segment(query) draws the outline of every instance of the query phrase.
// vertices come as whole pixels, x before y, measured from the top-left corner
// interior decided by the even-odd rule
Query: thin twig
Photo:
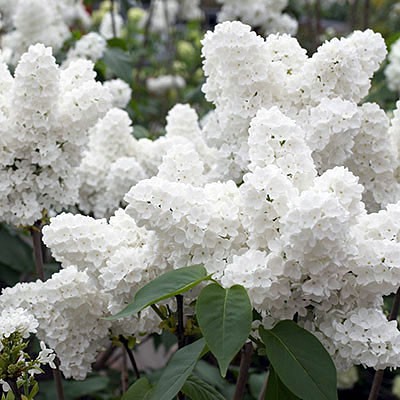
[[[127,356],[126,352],[122,351],[122,359],[121,378],[121,387],[122,393],[125,393],[128,389],[128,379],[127,360]]]
[[[154,3],[156,3],[152,0],[149,7],[148,12],[147,19],[144,28],[142,45],[142,49],[146,49],[150,38],[150,30],[153,16],[154,12]],[[145,64],[146,53],[147,52],[143,51],[138,61],[136,71],[135,77],[139,82],[141,72]]]
[[[113,37],[114,39],[117,35],[116,28],[115,11],[115,0],[111,0],[111,8],[110,12],[111,18],[112,31]]]
[[[114,352],[116,348],[112,345],[110,345],[100,356],[93,366],[93,369],[98,371],[106,367],[107,362],[110,358]]]
[[[128,341],[124,336],[120,335],[119,338],[119,339],[123,345],[129,358],[137,379],[140,379],[140,372],[137,365],[134,355],[132,351],[129,347],[129,345]]]
[[[380,390],[384,375],[384,370],[379,370],[375,372],[375,373],[370,393],[368,399],[369,400],[377,400]],[[399,312],[400,304],[400,287],[397,291],[393,301],[392,308],[390,314],[388,318],[389,321],[396,320]]]
[[[264,400],[265,398],[267,388],[268,384],[269,376],[269,372],[268,372],[262,386],[260,393],[258,397],[258,400]]]
[[[184,326],[183,305],[183,297],[182,295],[178,295],[176,296],[177,304],[177,320],[178,318],[176,334],[178,341],[178,347],[179,349],[185,346]]]
[[[59,363],[60,363],[58,358],[55,359],[56,369],[53,369],[53,377],[55,384],[56,389],[57,397],[58,400],[63,400],[65,399],[64,392],[63,388],[62,377],[59,367]]]
[[[33,247],[35,263],[37,276],[43,281],[45,280],[44,271],[43,259],[42,244],[42,225],[40,220],[37,220],[31,228],[31,232],[33,244]]]
[[[363,25],[363,29],[367,29],[369,25],[370,13],[370,0],[365,0],[364,2]]]
[[[252,343],[246,343],[243,347],[241,353],[241,357],[239,373],[238,379],[233,400],[242,400],[245,394],[246,386],[248,380],[249,370],[251,364],[251,360],[253,352],[253,347]]]

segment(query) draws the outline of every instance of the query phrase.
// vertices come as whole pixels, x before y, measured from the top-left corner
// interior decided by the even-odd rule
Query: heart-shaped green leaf
[[[229,364],[241,348],[247,339],[251,330],[252,316],[252,307],[246,290],[241,285],[236,285],[228,289],[223,288],[217,284],[210,284],[203,289],[198,298],[196,309],[196,313],[199,325],[210,351],[214,354],[218,362],[222,376],[225,377]]]

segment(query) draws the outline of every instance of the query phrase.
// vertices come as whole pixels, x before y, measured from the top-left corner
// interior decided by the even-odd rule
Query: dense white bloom
[[[86,273],[78,271],[76,267],[71,266],[54,275],[45,282],[38,281],[30,283],[23,283],[4,290],[1,297],[1,303],[3,307],[25,307],[39,322],[37,329],[37,337],[42,340],[52,348],[60,359],[60,368],[66,377],[73,377],[77,379],[84,379],[97,355],[107,342],[109,328],[111,323],[103,319],[106,302],[106,296],[99,291],[94,283]]]
[[[107,45],[106,41],[103,37],[93,31],[81,37],[75,44],[74,47],[70,49],[67,55],[67,58],[64,64],[69,65],[71,61],[81,58],[89,60],[95,62],[100,59],[103,55],[105,51]]]
[[[218,0],[218,2],[222,4],[222,8],[218,15],[218,20],[221,22],[226,21],[239,20],[255,28],[260,28],[265,36],[272,33],[288,33],[294,35],[297,31],[298,25],[296,20],[286,14],[282,14],[282,11],[288,6],[288,0]]]
[[[110,91],[112,98],[112,106],[119,108],[125,108],[128,104],[131,99],[132,91],[129,85],[124,81],[120,79],[114,79],[112,80],[106,81],[103,85],[106,89]]]
[[[41,0],[18,0],[12,15],[13,29],[2,37],[2,46],[13,49],[13,62],[16,63],[21,55],[26,51],[30,45],[40,42],[47,46],[52,47],[55,52],[61,48],[65,40],[70,37],[70,31],[68,26],[58,8],[56,0],[51,0],[44,2]]]
[[[319,337],[340,369],[359,364],[379,369],[399,366],[400,334],[395,322],[388,322],[382,310],[383,296],[393,294],[400,285],[400,193],[397,180],[398,168],[399,119],[397,110],[391,124],[383,111],[375,104],[358,104],[367,93],[372,75],[386,54],[382,37],[370,31],[356,32],[348,38],[325,43],[310,59],[295,39],[287,35],[273,35],[264,40],[240,22],[228,22],[217,26],[214,33],[208,33],[203,43],[204,67],[207,78],[203,91],[216,108],[201,129],[195,111],[186,105],[176,105],[167,116],[166,136],[154,141],[132,139],[128,117],[120,110],[112,110],[92,132],[90,150],[93,156],[87,159],[87,193],[94,191],[103,179],[109,187],[128,188],[109,171],[114,170],[123,177],[142,168],[147,179],[140,177],[125,196],[126,211],[118,210],[109,221],[65,214],[55,217],[44,231],[44,241],[66,270],[87,276],[103,300],[101,313],[116,313],[130,300],[133,292],[166,270],[202,263],[225,288],[239,283],[247,289],[253,306],[261,315],[264,325],[269,326],[280,320],[297,317],[299,323]],[[119,321],[108,328],[123,333],[158,330],[157,319],[146,312],[141,320]],[[0,110],[7,106],[7,98],[0,98]],[[110,133],[120,129],[122,135],[112,138]],[[98,334],[96,344],[96,350],[103,337]]]
[[[95,74],[91,62],[82,60],[71,63],[69,67],[60,71],[50,49],[39,44],[30,47],[29,51],[23,55],[16,69],[14,80],[3,64],[0,101],[2,128],[2,138],[0,142],[0,215],[2,220],[17,225],[31,225],[41,217],[43,209],[60,208],[74,204],[78,197],[79,180],[75,174],[79,166],[84,148],[88,140],[88,130],[110,107],[110,96],[100,83],[94,81]]]

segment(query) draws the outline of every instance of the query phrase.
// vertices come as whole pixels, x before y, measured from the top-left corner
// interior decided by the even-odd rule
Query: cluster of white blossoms
[[[170,176],[172,172],[177,179],[190,179],[193,183],[204,171],[209,175],[215,177],[219,176],[214,165],[219,153],[207,146],[201,135],[197,114],[189,106],[177,104],[169,113],[167,118],[166,135],[153,141],[146,139],[135,140],[128,113],[114,108],[89,131],[90,137],[88,148],[84,155],[79,171],[81,181],[79,207],[86,215],[92,213],[96,218],[109,217],[122,205],[126,205],[124,196],[132,186],[143,180],[156,174],[161,167],[160,174]],[[196,173],[193,163],[199,158],[198,152],[204,163]],[[175,165],[178,161],[185,169],[180,169]],[[187,160],[191,160],[191,165],[186,165]]]
[[[388,64],[384,71],[388,87],[393,91],[400,92],[400,40],[398,40],[392,44],[388,57]]]
[[[131,120],[126,112],[113,107],[91,130],[88,148],[84,155],[79,170],[81,181],[79,207],[86,213],[92,213],[97,217],[110,216],[119,207],[125,193],[134,185],[147,176],[145,171],[136,158],[138,151],[137,141],[132,134]]]
[[[6,32],[2,38],[2,47],[13,51],[11,61],[14,65],[31,44],[42,43],[46,46],[50,46],[55,53],[61,48],[65,40],[70,37],[70,31],[69,27],[74,21],[79,20],[87,24],[90,19],[85,10],[82,1],[66,0],[50,0],[45,2],[41,0],[2,0],[0,3],[0,10],[2,17],[3,28]]]
[[[100,318],[122,310],[138,289],[165,271],[202,263],[224,287],[241,284],[247,289],[253,305],[261,315],[265,326],[296,317],[300,323],[319,337],[342,370],[359,363],[376,369],[399,366],[400,334],[395,322],[388,322],[382,310],[383,296],[393,294],[400,285],[400,194],[398,178],[400,133],[400,110],[396,110],[391,121],[376,104],[360,104],[370,87],[370,79],[387,53],[382,37],[369,30],[327,42],[310,58],[293,37],[277,34],[264,39],[239,22],[224,22],[203,40],[204,68],[207,80],[203,88],[207,98],[216,106],[201,129],[195,110],[186,105],[176,105],[167,116],[166,136],[153,141],[133,138],[129,119],[124,111],[113,109],[91,130],[89,149],[80,168],[84,183],[81,187],[81,208],[98,216],[109,216],[122,202],[123,192],[130,190],[125,196],[126,210],[117,210],[109,220],[69,214],[55,216],[44,230],[44,241],[64,269],[47,281],[24,284],[3,291],[0,301],[3,307],[24,307],[39,321],[38,336],[53,348],[61,359],[61,368],[67,376],[83,378],[111,332],[137,335],[157,331],[159,319],[151,310],[125,321],[109,322]],[[20,124],[40,126],[42,119],[18,106]],[[73,76],[82,92],[82,77],[75,68]],[[1,98],[2,111],[9,97]],[[1,85],[11,85],[11,78]]]
[[[266,36],[272,33],[285,33],[295,35],[297,31],[298,25],[297,21],[287,14],[282,12],[288,5],[288,0],[216,0],[223,5],[218,15],[218,22],[239,20],[257,29]]]
[[[72,61],[79,59],[83,59],[90,60],[94,62],[102,58],[106,49],[107,43],[105,39],[100,35],[94,32],[90,32],[79,39],[75,44],[73,48],[68,51],[66,60],[64,62],[65,67]]]
[[[166,261],[172,268],[201,263],[226,287],[241,283],[248,291],[253,305],[261,314],[266,325],[297,316],[300,322],[319,336],[341,370],[355,363],[377,368],[397,367],[400,351],[400,333],[393,322],[388,322],[382,310],[383,296],[394,293],[400,285],[399,185],[396,178],[399,126],[397,117],[390,122],[376,104],[358,104],[367,93],[372,75],[386,55],[383,39],[372,31],[356,32],[348,38],[325,43],[312,58],[308,58],[295,39],[285,35],[271,36],[265,41],[240,22],[221,24],[203,41],[207,81],[204,87],[206,96],[217,106],[199,135],[217,152],[216,164],[226,161],[235,167],[216,175],[208,173],[214,168],[205,167],[204,158],[196,148],[190,150],[171,149],[164,157],[157,175],[134,186],[124,198],[129,203],[126,211],[138,225],[157,234]],[[363,199],[370,211],[381,210],[368,214]]]
[[[111,96],[101,84],[95,81],[95,74],[92,62],[80,60],[71,63],[67,68],[60,70],[50,49],[38,44],[29,48],[28,52],[23,55],[15,71],[15,79],[9,72],[5,64],[1,65],[1,80],[0,113],[2,137],[0,141],[0,220],[16,225],[31,225],[42,216],[42,210],[51,208],[58,209],[74,204],[78,198],[79,181],[76,175],[88,137],[88,130],[111,108]]]

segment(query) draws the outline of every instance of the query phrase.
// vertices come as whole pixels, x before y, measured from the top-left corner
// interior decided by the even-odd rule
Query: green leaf
[[[205,342],[203,338],[195,342],[178,350],[171,358],[168,364],[162,374],[153,392],[152,392],[149,400],[171,400],[179,393],[187,379],[191,374],[205,346]]]
[[[252,307],[246,291],[242,286],[236,285],[228,289],[223,288],[217,284],[210,284],[203,289],[199,295],[196,307],[196,313],[199,325],[207,344],[214,355],[217,359],[222,376],[225,377],[229,364],[243,345],[248,337],[251,329],[252,317]]]
[[[113,72],[115,76],[125,81],[130,84],[132,80],[132,75],[133,63],[132,58],[129,53],[117,47],[108,47],[105,52],[103,56],[102,61],[106,64],[107,68]]]
[[[158,277],[140,289],[135,295],[132,303],[117,314],[106,319],[113,320],[135,314],[147,307],[158,302],[185,292],[197,285],[201,282],[210,278],[206,270],[203,266],[195,265],[197,266],[186,267],[171,271],[168,272]]]
[[[337,400],[336,379],[336,369],[328,353],[316,337],[309,332],[299,326],[293,321],[286,320],[278,323],[273,329],[267,330],[260,328],[260,335],[262,340],[266,346],[266,353],[277,375],[284,385],[299,398],[305,400]]]
[[[126,393],[122,396],[121,400],[148,400],[151,392],[153,388],[147,378],[143,377],[138,380],[132,385],[129,388]]]
[[[281,399],[290,400],[299,400],[299,398],[294,395],[281,381],[277,375],[272,367],[270,367],[270,371],[269,373],[267,387],[264,399],[267,400],[283,400]]]
[[[226,400],[224,396],[217,391],[214,387],[210,385],[206,382],[194,375],[191,375],[187,380],[182,388],[182,392],[186,395],[193,400]]]

